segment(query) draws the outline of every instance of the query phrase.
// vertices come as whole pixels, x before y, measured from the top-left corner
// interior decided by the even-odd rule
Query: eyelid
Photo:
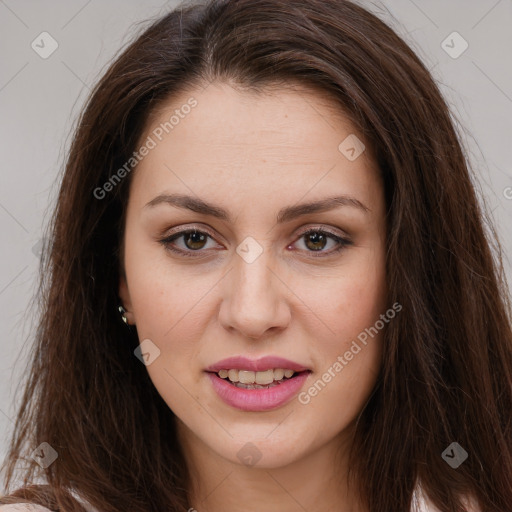
[[[336,227],[340,231],[336,231],[329,227],[321,224],[314,225],[314,224],[304,229],[300,228],[299,227],[294,236],[302,236],[311,231],[323,231],[334,236],[350,240],[350,235],[346,232]],[[189,231],[194,231],[205,232],[214,239],[217,235],[213,235],[213,231],[208,226],[202,225],[185,225],[185,228],[181,225],[175,228],[171,228],[170,232],[167,230],[160,236],[167,238],[171,237],[174,234],[180,233],[185,233]]]
[[[347,241],[351,240],[349,234],[339,228],[336,228],[337,230],[328,226],[322,225],[312,225],[303,230],[299,231],[299,233],[295,236],[302,236],[312,231],[314,232],[318,231],[327,233],[335,237],[342,238]]]
[[[175,234],[185,234],[188,232],[194,231],[203,232],[207,234],[213,238],[217,237],[215,236],[210,228],[203,225],[187,225],[186,224],[184,228],[183,225],[179,225],[179,226],[175,228],[171,228],[171,230],[166,230],[162,236],[165,238],[169,238]]]

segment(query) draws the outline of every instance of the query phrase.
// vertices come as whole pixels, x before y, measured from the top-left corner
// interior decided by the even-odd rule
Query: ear
[[[132,304],[129,291],[128,286],[124,272],[122,272],[120,276],[119,283],[118,295],[121,300],[121,304],[127,312],[127,317],[133,316]]]

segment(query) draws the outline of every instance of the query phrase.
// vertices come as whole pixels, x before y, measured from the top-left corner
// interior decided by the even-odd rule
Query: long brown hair
[[[129,332],[118,316],[119,251],[131,173],[101,198],[94,194],[131,158],[149,115],[173,94],[215,80],[230,80],[253,90],[294,82],[309,85],[332,96],[372,148],[384,180],[388,217],[386,269],[391,303],[399,302],[403,309],[385,332],[382,369],[372,396],[358,418],[356,437],[351,454],[351,478],[364,503],[373,512],[408,512],[417,481],[442,512],[464,511],[460,496],[473,495],[484,512],[507,512],[512,502],[512,342],[510,301],[502,264],[500,244],[475,191],[476,184],[451,120],[449,110],[430,74],[406,43],[377,17],[347,0],[214,0],[202,5],[186,4],[156,20],[122,52],[95,87],[80,118],[69,153],[41,271],[41,316],[30,368],[5,467],[7,494],[0,502],[36,501],[55,510],[83,511],[70,493],[73,489],[102,512],[186,511],[190,477],[176,435],[174,414],[157,393],[144,367],[132,352],[138,345],[136,330]],[[58,452],[58,459],[44,470],[27,454],[45,441]],[[454,441],[466,450],[469,458],[455,470],[442,459],[442,451]],[[17,464],[25,460],[22,488],[10,490]]]

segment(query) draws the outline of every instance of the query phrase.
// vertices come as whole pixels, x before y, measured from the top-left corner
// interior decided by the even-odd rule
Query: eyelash
[[[320,251],[316,255],[314,251],[306,251],[312,253],[312,257],[326,257],[340,252],[347,246],[352,245],[351,241],[322,228],[311,228],[301,233],[298,240],[312,233],[324,235],[334,240],[338,245],[338,247],[328,252]],[[172,242],[181,237],[193,233],[197,233],[206,235],[213,239],[214,238],[209,232],[196,229],[187,229],[175,233],[165,238],[160,240],[160,242],[165,248],[167,250],[185,257],[199,257],[193,253],[205,252],[202,249],[185,251],[172,246]]]

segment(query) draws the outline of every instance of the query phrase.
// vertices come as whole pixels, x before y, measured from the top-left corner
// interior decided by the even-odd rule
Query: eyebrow
[[[287,222],[304,215],[329,211],[339,207],[351,207],[367,213],[372,211],[360,201],[353,197],[345,195],[323,198],[317,201],[289,206],[280,210],[275,221],[279,224]],[[146,204],[144,208],[152,208],[161,204],[166,204],[198,213],[211,216],[228,222],[232,222],[231,216],[228,211],[221,207],[207,202],[199,198],[187,195],[177,194],[161,194]]]

